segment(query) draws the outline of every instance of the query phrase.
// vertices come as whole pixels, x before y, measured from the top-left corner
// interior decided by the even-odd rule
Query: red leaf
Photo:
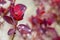
[[[59,35],[58,37],[51,39],[54,40],[60,40],[60,39]]]
[[[34,17],[33,15],[30,19],[30,21],[32,24],[33,25],[42,24],[43,23],[42,19],[41,19],[37,16]]]
[[[17,23],[15,20],[8,16],[4,16],[4,18],[3,16],[4,20],[10,24],[16,25]]]
[[[18,4],[13,7],[10,7],[10,12],[13,18],[18,21],[23,19],[24,13],[25,12],[27,7],[25,5],[21,4]],[[12,4],[11,6],[13,6]]]
[[[6,9],[2,7],[0,7],[0,15],[2,15]]]
[[[38,16],[39,14],[40,16],[44,14],[45,12],[45,11],[38,8],[36,11]]]

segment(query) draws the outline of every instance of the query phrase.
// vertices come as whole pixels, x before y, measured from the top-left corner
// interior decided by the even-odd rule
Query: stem
[[[12,38],[12,40],[14,40],[15,34],[14,34]]]
[[[27,36],[26,36],[22,38],[25,40],[27,40]]]
[[[4,12],[3,16],[4,16],[8,14],[8,10],[7,8]]]
[[[24,37],[24,40],[26,40],[26,37]]]
[[[15,25],[14,26],[15,32],[17,28],[16,29],[17,24]],[[12,39],[13,40],[14,40],[15,34],[14,32]]]

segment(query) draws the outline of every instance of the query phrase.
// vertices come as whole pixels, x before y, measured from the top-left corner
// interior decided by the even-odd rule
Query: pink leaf
[[[8,34],[9,35],[13,35],[15,33],[15,29],[9,29]]]
[[[23,34],[30,34],[31,32],[31,30],[28,25],[23,24],[19,24],[19,26],[17,27],[20,33]]]
[[[56,38],[58,35],[55,29],[56,28],[47,27],[47,31],[49,32],[51,37],[54,38]]]
[[[12,3],[13,3],[17,0],[8,0]]]
[[[5,4],[7,2],[4,0],[0,0],[0,4]]]

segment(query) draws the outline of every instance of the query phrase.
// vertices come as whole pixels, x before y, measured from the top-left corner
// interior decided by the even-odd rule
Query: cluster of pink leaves
[[[42,29],[42,34],[45,34],[46,36],[46,32],[52,32],[50,33],[54,35],[50,36],[52,37],[52,40],[60,40],[60,38],[57,33],[55,29],[50,27],[49,27],[54,21],[55,16],[56,18],[56,14],[51,14],[53,15],[52,19],[51,17],[47,19],[43,18],[45,19],[41,19],[41,14],[42,16],[45,12],[45,10],[41,10],[38,8],[36,12],[38,14],[35,16],[33,16],[29,19],[32,25],[32,29],[30,29],[28,25],[23,24],[19,24],[17,27],[17,21],[23,20],[24,14],[25,10],[26,12],[27,7],[25,5],[21,4],[16,4],[15,6],[15,3],[11,0],[9,0],[11,3],[9,7],[7,9],[0,7],[0,16],[2,16],[4,20],[10,24],[14,25],[15,27],[16,28],[9,29],[8,34],[8,35],[12,35],[16,33],[16,30],[18,30],[21,35],[26,34],[31,34],[33,32],[31,31],[36,31],[38,35],[39,33],[40,35],[40,33]],[[6,2],[4,1],[0,1],[0,5],[2,2],[2,4]],[[10,15],[8,17],[7,14],[9,11],[10,13]]]
[[[48,19],[45,19],[45,18],[44,19],[41,19],[41,16],[39,16],[44,14],[44,11],[43,14],[41,13],[41,10],[38,9],[37,14],[36,16],[33,16],[29,19],[32,25],[32,30],[33,30],[37,32],[37,34],[40,33],[42,31],[42,34],[45,34],[46,35],[46,32],[51,32],[51,35],[50,36],[52,37],[52,40],[60,40],[60,38],[57,33],[56,31],[55,28],[50,27],[55,21],[56,14],[51,14],[54,15],[51,17],[49,18],[47,15]],[[49,34],[49,33],[48,34]],[[52,35],[52,36],[51,35]]]
[[[46,35],[46,32],[51,32],[51,35],[50,36],[52,37],[52,40],[60,40],[60,38],[56,31],[55,28],[50,27],[56,21],[55,19],[57,17],[57,14],[54,13],[52,13],[49,15],[50,17],[47,16],[48,18],[46,19],[46,18],[44,18],[42,19],[41,16],[45,14],[45,10],[41,10],[41,9],[37,8],[37,11],[36,11],[37,15],[36,16],[33,16],[29,19],[32,25],[32,29],[37,32],[37,34],[40,33],[41,29],[43,33],[41,33]],[[60,2],[60,0],[50,0],[55,3],[54,4],[52,3],[52,7],[54,4],[57,4],[57,6],[59,8],[59,5],[60,3],[59,2]],[[48,34],[50,34],[48,33]],[[49,14],[49,13],[48,13]],[[52,16],[51,16],[52,15]],[[38,36],[38,35],[37,36]],[[52,35],[52,36],[51,35]]]

